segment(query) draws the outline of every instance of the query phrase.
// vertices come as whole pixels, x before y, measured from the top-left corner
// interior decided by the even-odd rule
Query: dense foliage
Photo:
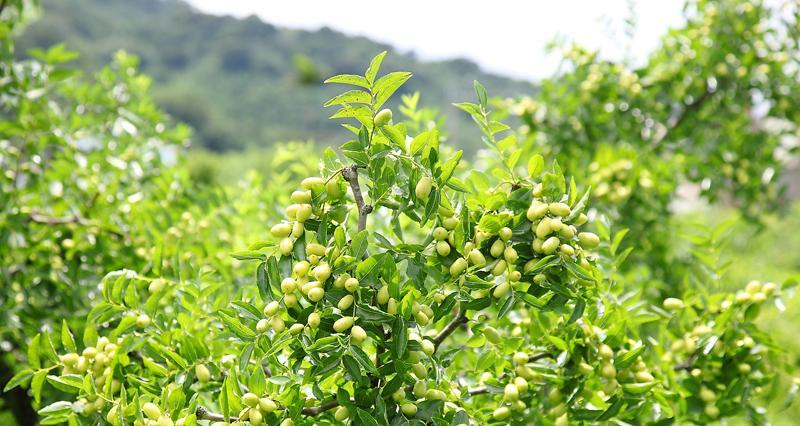
[[[153,94],[167,112],[195,128],[196,145],[217,151],[259,146],[285,140],[310,138],[325,147],[336,140],[337,128],[317,106],[335,93],[332,89],[322,85],[323,76],[350,71],[366,58],[390,47],[362,37],[349,37],[328,28],[312,31],[291,30],[273,26],[253,16],[243,20],[201,14],[180,1],[142,0],[53,0],[44,2],[44,15],[30,26],[20,40],[20,54],[33,47],[44,48],[62,42],[82,55],[77,62],[83,70],[95,70],[103,66],[117,49],[124,48],[142,58],[143,71],[154,77]],[[468,97],[472,80],[477,79],[493,87],[498,95],[509,96],[530,91],[531,84],[483,73],[474,63],[464,60],[423,63],[410,54],[396,54],[388,59],[388,66],[408,68],[419,77],[409,84],[408,90],[424,92],[426,104],[448,111],[447,131],[465,144],[469,139],[470,122],[447,108],[451,99]],[[479,146],[469,143],[470,153]]]
[[[60,46],[31,52],[32,59],[16,60],[12,35],[24,3],[13,0],[1,12],[0,162],[4,171],[0,187],[0,253],[4,405],[19,424],[125,425],[332,424],[703,424],[735,418],[762,425],[773,415],[764,409],[778,395],[788,407],[799,388],[790,378],[798,354],[779,348],[759,317],[781,311],[792,295],[796,281],[723,283],[719,243],[730,227],[727,222],[686,238],[678,234],[672,209],[679,184],[697,183],[710,199],[730,197],[753,219],[778,200],[777,178],[787,135],[796,135],[797,56],[796,28],[764,6],[726,1],[692,3],[686,28],[671,32],[646,67],[633,71],[576,48],[567,56],[574,69],[544,83],[538,98],[504,102],[490,99],[482,83],[474,82],[475,101],[454,104],[474,125],[487,148],[474,161],[446,143],[440,114],[421,105],[419,93],[388,103],[412,78],[411,72],[380,73],[386,51],[373,58],[364,74],[339,74],[325,81],[341,90],[324,104],[343,126],[344,144],[315,155],[311,144],[293,143],[245,153],[222,166],[202,157],[188,169],[181,151],[191,133],[165,116],[149,97],[150,79],[136,72],[136,57],[118,52],[113,63],[87,78],[65,66],[75,55]],[[719,40],[741,48],[769,23],[776,33],[763,39],[763,55],[745,56],[733,76],[709,90],[711,56],[727,58],[729,45],[695,36],[732,30]],[[260,154],[271,158],[241,184],[216,187],[214,172],[249,165]],[[781,79],[750,78],[765,64],[782,70]],[[294,61],[307,77],[321,72],[301,56]],[[770,107],[758,116],[725,100]],[[513,111],[527,124],[518,130],[501,121]],[[724,166],[730,157],[749,161],[728,174]],[[700,103],[683,95],[703,86],[707,92]],[[675,44],[691,44],[675,58]],[[779,119],[779,127],[761,127]]]
[[[784,163],[798,148],[796,137],[800,115],[797,94],[800,90],[800,36],[797,3],[784,2],[768,7],[758,2],[720,1],[689,2],[685,27],[670,31],[641,68],[604,60],[598,54],[575,46],[566,50],[563,67],[569,71],[541,83],[539,95],[507,102],[508,113],[520,115],[525,123],[519,134],[530,154],[540,152],[557,159],[570,174],[592,186],[595,207],[612,217],[615,223],[630,230],[628,239],[637,243],[630,266],[646,268],[657,287],[673,287],[699,259],[680,259],[668,220],[682,189],[693,183],[700,195],[712,201],[722,198],[739,207],[752,221],[785,205],[779,182]]]

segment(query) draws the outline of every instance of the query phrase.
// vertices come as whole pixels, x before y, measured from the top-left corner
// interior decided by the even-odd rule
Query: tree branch
[[[367,215],[373,211],[373,206],[365,203],[358,179],[358,166],[354,163],[352,166],[344,167],[341,171],[343,178],[348,181],[352,190],[359,214],[358,227],[359,232],[364,230],[366,227],[367,219]]]
[[[666,130],[658,137],[654,140],[653,144],[654,148],[658,147],[667,137],[671,132],[682,124],[689,113],[700,108],[710,97],[715,91],[706,83],[705,89],[701,96],[688,105],[677,114],[674,115],[669,118],[666,124]]]
[[[450,321],[440,333],[436,335],[433,341],[437,349],[444,340],[451,334],[461,325],[467,322],[466,313],[459,313],[454,319]]]
[[[221,414],[208,411],[205,407],[199,406],[195,413],[198,420],[220,421],[233,423],[239,420],[237,417],[231,417],[227,419]],[[335,407],[339,406],[338,400],[334,399],[314,407],[306,407],[302,409],[301,414],[308,416],[316,416]]]
[[[58,217],[49,216],[35,211],[33,211],[27,215],[27,220],[35,223],[52,226],[61,225],[75,224],[88,227],[90,226],[94,226],[119,237],[124,238],[125,236],[122,232],[103,226],[81,216],[77,215]]]

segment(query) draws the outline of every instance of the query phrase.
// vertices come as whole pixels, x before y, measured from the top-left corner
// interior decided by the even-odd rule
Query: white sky
[[[557,36],[599,49],[608,57],[622,59],[629,47],[631,59],[642,61],[668,28],[677,26],[682,22],[681,11],[683,0],[493,0],[489,1],[421,0],[386,1],[364,0],[311,1],[305,0],[271,1],[247,0],[186,0],[203,12],[242,17],[255,14],[266,22],[290,28],[313,29],[325,26],[353,35],[362,35],[391,44],[403,51],[415,51],[422,59],[442,59],[462,57],[476,61],[484,70],[526,79],[537,79],[552,74],[557,68],[557,55],[546,55],[545,46]],[[637,19],[636,32],[632,41],[624,36],[624,20],[630,16],[631,3]]]

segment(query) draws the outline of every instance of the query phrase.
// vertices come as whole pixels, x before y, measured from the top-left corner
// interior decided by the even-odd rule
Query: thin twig
[[[358,232],[363,231],[366,227],[367,219],[367,215],[373,211],[373,206],[365,203],[358,179],[358,166],[354,164],[352,166],[346,167],[341,170],[343,178],[348,181],[351,187],[358,210],[359,215],[358,224]]]
[[[440,333],[436,335],[433,341],[437,349],[444,340],[451,334],[462,324],[466,323],[467,319],[466,314],[462,312],[457,315],[454,319],[450,321]]]
[[[700,108],[710,97],[715,91],[711,89],[707,84],[701,96],[688,105],[677,114],[670,117],[667,122],[665,131],[653,141],[653,147],[656,148],[665,140],[670,133],[681,125],[690,112]]]

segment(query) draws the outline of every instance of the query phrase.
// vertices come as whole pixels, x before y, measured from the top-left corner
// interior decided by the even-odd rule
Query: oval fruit
[[[415,188],[415,193],[418,198],[423,199],[427,199],[432,189],[432,179],[427,176],[423,176],[418,182]]]
[[[354,318],[350,316],[345,316],[335,321],[333,327],[336,332],[340,333],[346,331],[352,327],[354,322]]]
[[[376,114],[374,118],[374,122],[375,126],[380,127],[387,125],[392,119],[392,115],[393,115],[391,110],[387,108],[388,109],[383,109]]]

